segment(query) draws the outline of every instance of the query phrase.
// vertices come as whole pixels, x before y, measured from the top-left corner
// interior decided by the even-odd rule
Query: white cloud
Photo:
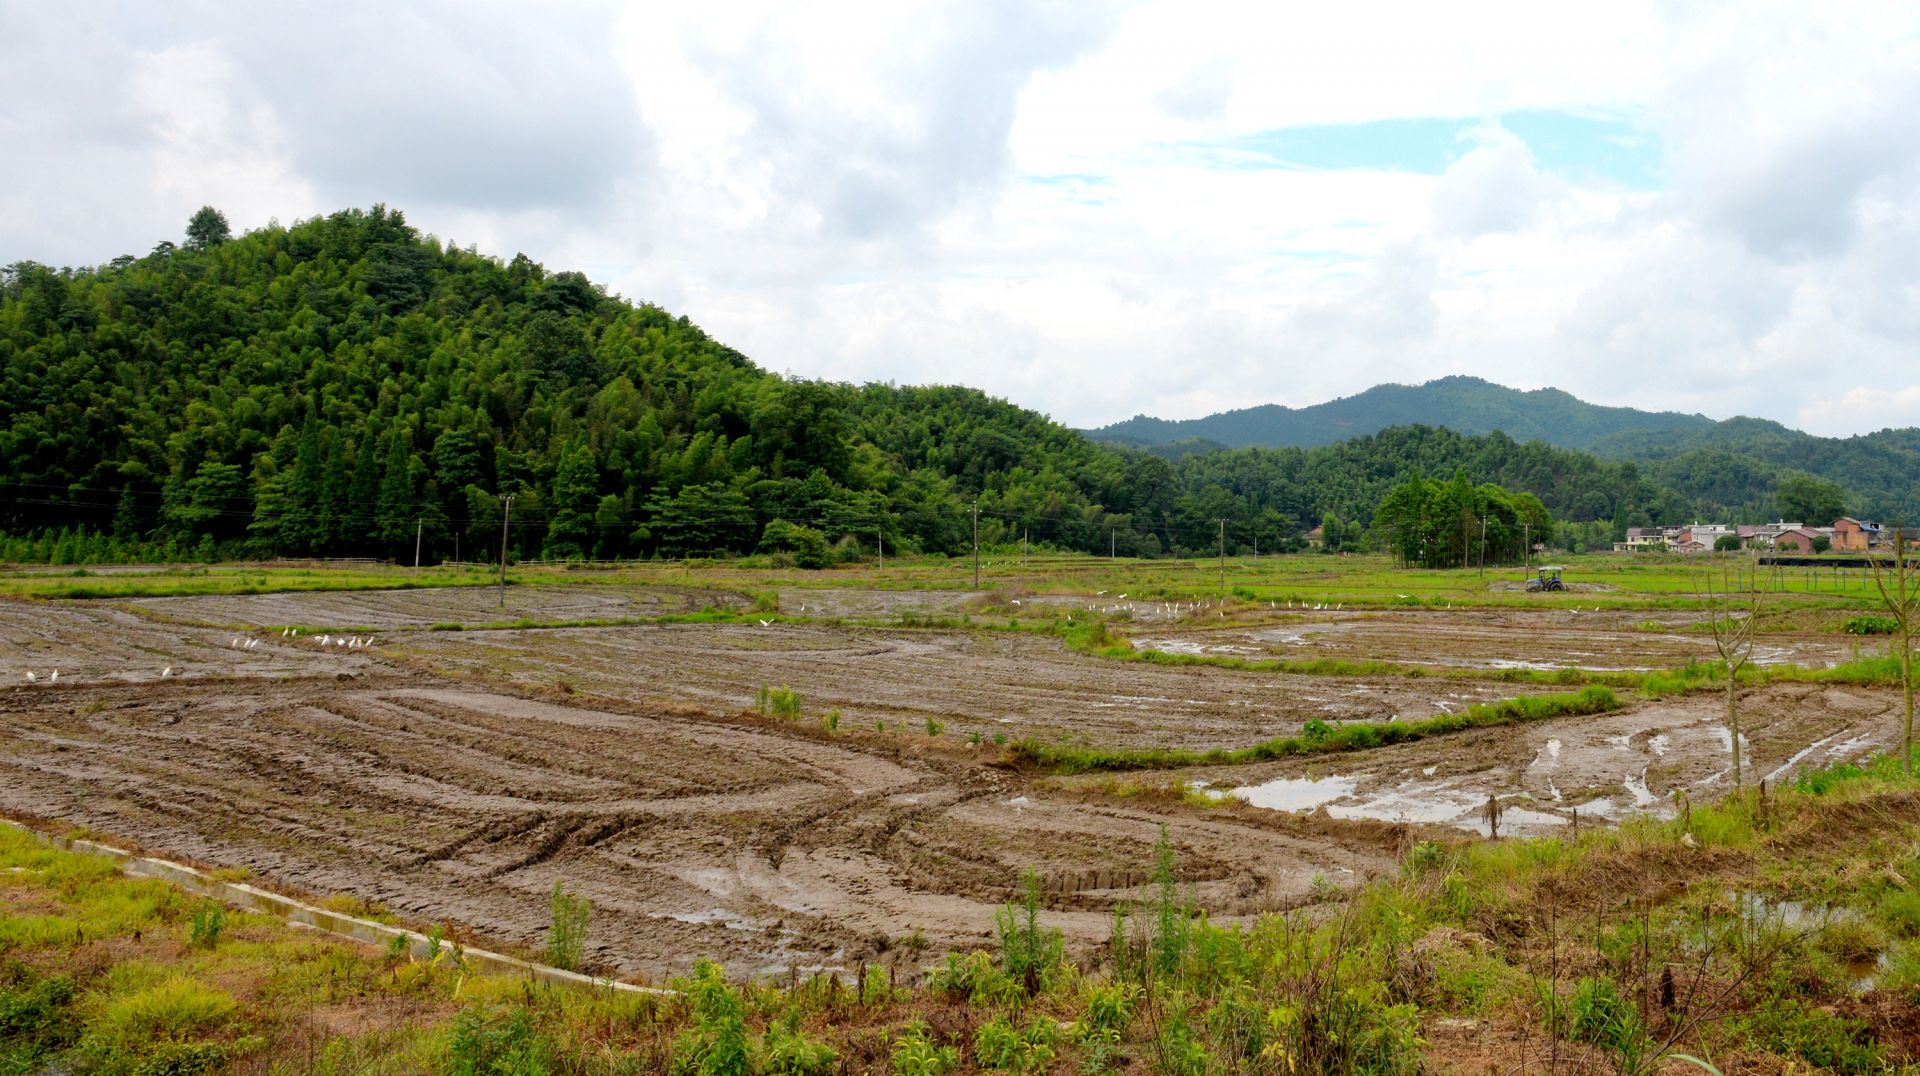
[[[1821,395],[1808,400],[1795,414],[1798,424],[1807,431],[1832,436],[1840,436],[1892,427],[1920,426],[1920,383],[1894,388],[1878,388],[1860,385],[1836,395]]]
[[[507,257],[519,250],[686,313],[769,368],[810,376],[969,383],[1082,425],[1148,412],[1178,418],[1269,401],[1303,404],[1393,381],[1466,371],[1524,388],[1553,384],[1603,402],[1773,417],[1842,432],[1913,418],[1910,395],[1861,395],[1920,344],[1920,17],[1898,3],[1852,9],[1844,20],[1793,5],[1436,8],[1383,2],[1335,7],[1156,0],[1110,6],[929,3],[786,5],[759,0],[725,8],[466,5],[393,10],[357,4],[257,9],[78,9],[67,19],[0,5],[0,261],[97,262],[175,236],[198,204],[222,205],[239,227],[385,200],[424,228]],[[1474,132],[1435,170],[1279,169],[1220,148],[1280,128],[1431,118],[1459,121]],[[1665,151],[1665,185],[1649,192],[1611,184],[1564,147],[1524,139],[1512,113],[1627,116]]]

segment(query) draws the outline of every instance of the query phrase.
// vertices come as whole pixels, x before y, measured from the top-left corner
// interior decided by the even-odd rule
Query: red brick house
[[[1832,548],[1837,551],[1864,552],[1879,543],[1881,527],[1876,523],[1859,521],[1850,517],[1843,517],[1833,522]]]
[[[1810,528],[1794,528],[1783,531],[1774,538],[1773,545],[1776,550],[1809,553],[1814,552],[1814,540],[1817,534]]]

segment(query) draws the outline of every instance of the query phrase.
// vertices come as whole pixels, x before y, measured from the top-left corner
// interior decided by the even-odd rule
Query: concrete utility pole
[[[978,525],[978,505],[976,500],[972,507],[973,553],[974,564],[973,569],[973,584],[975,590],[979,589],[980,581],[979,534]]]
[[[1523,571],[1530,571],[1530,555],[1531,551],[1530,536],[1530,520],[1523,522]]]
[[[1486,545],[1486,532],[1487,520],[1483,516],[1480,521],[1481,527],[1478,574],[1483,577],[1484,573]]]
[[[506,495],[503,501],[502,535],[500,549],[499,582],[499,606],[504,609],[504,599],[506,576],[508,525],[513,495]]]
[[[1030,528],[1023,528],[1022,561],[1023,568],[1027,566],[1028,561]]]
[[[417,570],[420,566],[421,554],[421,543],[423,523],[423,519],[417,519],[416,524],[416,546],[414,566]]]
[[[1220,589],[1223,597],[1226,591],[1225,580],[1224,528],[1226,520],[1223,518],[1219,520],[1219,567]]]
[[[1110,559],[1117,559],[1116,529],[1110,526]]]
[[[883,530],[876,529],[876,535],[878,558],[878,566],[880,570],[884,571],[884,535]]]

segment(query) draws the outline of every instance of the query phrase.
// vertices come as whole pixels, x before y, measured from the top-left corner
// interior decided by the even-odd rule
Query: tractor
[[[1566,587],[1562,579],[1562,568],[1558,566],[1542,566],[1537,569],[1534,577],[1527,580],[1525,588],[1527,592],[1551,592],[1564,591]]]

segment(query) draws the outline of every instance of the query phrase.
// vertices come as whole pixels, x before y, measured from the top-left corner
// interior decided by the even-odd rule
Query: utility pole
[[[461,563],[460,556],[460,535],[457,528],[454,533],[455,545],[455,552],[456,554],[454,559],[456,564]]]
[[[1117,559],[1117,547],[1115,535],[1117,530],[1110,526],[1110,560]]]
[[[1219,520],[1219,568],[1220,590],[1224,597],[1226,591],[1225,578],[1224,529],[1226,520],[1223,518]]]
[[[1530,520],[1523,521],[1523,574],[1530,571],[1530,555],[1531,551],[1530,536]]]
[[[423,519],[417,517],[416,526],[416,546],[414,566],[417,570],[420,566],[421,554],[421,544],[423,523]]]
[[[1022,561],[1023,568],[1027,567],[1028,561],[1030,528],[1023,528]]]
[[[500,549],[499,582],[499,606],[504,609],[504,599],[506,576],[508,525],[513,495],[506,495],[503,501],[502,533]]]
[[[884,569],[884,535],[883,530],[876,528],[876,534],[877,548],[879,561],[878,566],[882,572]]]
[[[1484,573],[1486,545],[1486,533],[1487,519],[1483,516],[1480,521],[1481,527],[1478,574],[1483,577]]]
[[[973,553],[974,564],[973,569],[973,584],[975,590],[979,589],[980,581],[979,534],[978,523],[978,505],[976,500],[972,507]]]

